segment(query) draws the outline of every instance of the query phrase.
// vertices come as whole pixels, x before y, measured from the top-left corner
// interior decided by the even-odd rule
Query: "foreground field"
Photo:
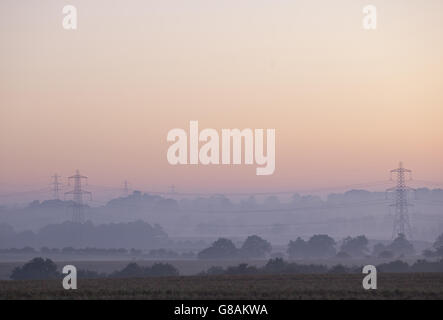
[[[380,274],[378,278],[378,290],[368,291],[362,289],[362,275],[355,274],[337,275],[329,274],[325,275],[257,276],[178,277],[163,278],[78,280],[78,290],[67,291],[62,289],[61,281],[0,281],[0,299],[230,299],[234,300],[241,299],[443,299],[443,274],[426,274]]]

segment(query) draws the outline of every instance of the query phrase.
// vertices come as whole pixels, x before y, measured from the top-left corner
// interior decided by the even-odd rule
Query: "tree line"
[[[314,235],[307,240],[298,237],[295,241],[290,241],[287,247],[286,254],[291,259],[341,258],[360,257],[366,257],[389,258],[409,256],[415,254],[415,250],[411,242],[409,242],[403,234],[399,234],[392,242],[386,245],[382,243],[377,243],[371,251],[368,246],[370,241],[363,235],[355,237],[348,237],[343,240],[340,245],[331,237],[323,234],[318,235]],[[258,259],[262,259],[268,257],[272,250],[271,244],[266,240],[258,236],[254,235],[248,237],[244,242],[241,247],[237,248],[231,239],[222,238],[218,239],[209,247],[199,252],[197,256],[200,259],[231,259],[235,258]],[[443,257],[443,233],[437,240],[434,246],[435,250],[428,250],[423,253],[428,257]]]
[[[130,263],[122,269],[113,272],[109,274],[88,270],[81,269],[77,270],[77,277],[81,279],[96,278],[131,278],[154,277],[178,276],[179,272],[175,267],[170,264],[164,263],[156,263],[151,266],[141,266],[135,263]],[[45,259],[38,256],[22,266],[14,268],[10,276],[11,280],[35,280],[60,279],[64,276],[58,271],[57,265],[50,259]]]
[[[257,267],[243,263],[238,265],[225,268],[216,266],[210,268],[199,274],[203,276],[226,275],[256,275],[277,274],[281,275],[300,274],[335,274],[362,273],[363,266],[347,266],[339,264],[329,267],[325,265],[313,264],[300,264],[293,262],[288,262],[281,258],[270,259],[263,267]],[[443,272],[443,259],[436,261],[419,260],[412,264],[397,260],[390,262],[377,265],[376,267],[379,272],[388,273]]]
[[[288,262],[281,258],[269,259],[264,266],[260,267],[249,265],[245,263],[224,268],[218,266],[214,266],[196,275],[199,276],[240,275],[273,275],[277,274],[281,275],[302,274],[340,274],[357,273],[361,274],[363,266],[345,266],[340,264],[330,267],[319,264],[300,264],[293,262]],[[132,262],[120,270],[115,271],[109,274],[83,269],[77,271],[78,279],[106,278],[134,278],[179,276],[180,274],[176,267],[167,263],[156,263],[151,266],[141,266],[136,263]],[[57,266],[51,259],[36,258],[23,265],[14,269],[9,277],[13,280],[32,280],[61,279],[62,275],[58,270]],[[377,265],[377,271],[384,273],[443,272],[443,258],[438,261],[433,261],[419,260],[411,264],[399,260]]]
[[[16,248],[0,249],[0,254],[33,254],[40,253],[44,255],[99,255],[108,256],[112,255],[125,256],[132,256],[143,257],[151,259],[191,259],[196,257],[195,253],[191,251],[180,253],[167,249],[153,249],[146,252],[142,250],[133,248],[132,249],[118,248],[97,248],[91,247],[81,248],[65,247],[61,249],[57,248],[53,248],[43,247],[38,250],[31,247],[25,247],[21,248]]]

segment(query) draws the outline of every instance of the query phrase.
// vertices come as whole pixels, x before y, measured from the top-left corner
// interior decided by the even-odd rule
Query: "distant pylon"
[[[82,189],[82,179],[86,179],[88,177],[80,175],[79,170],[76,170],[76,174],[72,176],[68,177],[69,181],[74,178],[74,189],[71,191],[65,193],[65,195],[73,195],[73,213],[72,220],[73,222],[82,223],[85,221],[85,206],[83,202],[83,195],[89,195],[91,199],[91,192],[86,191]]]
[[[124,195],[126,198],[129,194],[129,185],[127,181],[125,179],[124,184],[124,190],[123,188]]]
[[[412,238],[412,232],[410,222],[409,220],[408,207],[411,206],[408,202],[408,192],[411,190],[415,190],[406,185],[406,176],[411,174],[412,171],[404,168],[401,161],[398,168],[391,170],[391,180],[392,178],[392,174],[396,174],[396,186],[387,190],[387,192],[391,192],[391,191],[395,193],[395,202],[390,206],[395,207],[394,223],[393,228],[392,238],[394,238],[401,234],[410,239]]]
[[[60,186],[62,186],[62,184],[58,179],[62,177],[57,174],[57,173],[52,176],[53,181],[51,184],[53,188],[52,187],[53,195],[53,199],[57,199],[57,200],[61,199],[59,197]]]

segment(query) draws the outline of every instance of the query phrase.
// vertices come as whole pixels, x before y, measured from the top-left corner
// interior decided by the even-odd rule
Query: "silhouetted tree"
[[[81,269],[77,271],[77,275],[79,279],[92,279],[105,278],[108,276],[104,273],[100,273],[95,271]]]
[[[342,265],[334,265],[328,272],[328,273],[335,274],[344,274],[349,272],[348,268]]]
[[[363,235],[354,238],[350,237],[345,238],[341,246],[341,251],[347,253],[352,256],[359,257],[366,255],[369,251],[367,246],[368,242],[367,238]]]
[[[272,247],[270,243],[266,240],[265,240],[258,236],[254,235],[247,237],[240,250],[241,256],[247,258],[264,258],[272,249]]]
[[[404,272],[408,272],[409,270],[409,265],[405,262],[398,260],[384,264],[378,265],[377,268],[380,272],[391,273]]]
[[[428,258],[441,257],[443,257],[443,234],[441,234],[436,240],[433,245],[433,248],[436,250],[427,249],[422,252],[422,255]]]
[[[308,254],[310,257],[321,258],[332,257],[336,255],[335,244],[335,240],[327,235],[314,235],[309,239],[308,244]]]
[[[301,258],[305,258],[308,254],[308,243],[301,238],[299,236],[295,241],[291,241],[289,242],[287,252],[290,258],[294,259]]]
[[[144,271],[142,267],[135,263],[129,263],[128,265],[121,270],[115,272],[110,275],[111,277],[120,278],[126,278],[143,277],[144,275]]]
[[[230,275],[239,275],[252,274],[256,274],[258,270],[257,269],[257,268],[253,266],[249,266],[248,264],[244,263],[237,266],[232,267],[228,267],[225,272],[225,274]]]
[[[375,244],[372,251],[372,255],[377,257],[379,256],[381,252],[386,251],[386,247],[385,245],[381,243],[376,243],[378,244]]]
[[[410,255],[414,253],[414,248],[412,244],[406,239],[405,235],[400,233],[397,237],[387,248],[390,252],[391,251],[396,254],[401,255]]]
[[[347,252],[341,251],[337,253],[336,258],[343,259],[349,259],[351,257]]]
[[[297,241],[290,241],[288,247],[287,252],[290,258],[321,258],[332,257],[336,255],[335,242],[332,238],[327,235],[313,235],[307,242],[300,238],[300,237],[295,240]]]
[[[157,263],[149,267],[150,266],[144,267],[140,266],[135,263],[129,263],[126,267],[119,271],[117,271],[111,274],[110,277],[115,278],[131,278],[154,277],[179,276],[178,270],[173,266],[169,264],[161,263]]]
[[[12,272],[10,278],[14,280],[19,280],[42,279],[55,279],[60,277],[60,275],[57,271],[57,266],[52,260],[48,259],[44,259],[39,257],[40,258],[35,258],[31,260],[31,261],[20,267],[16,267]]]
[[[179,254],[171,250],[161,249],[153,249],[155,250],[150,250],[148,255],[149,255],[150,258],[161,259],[171,259],[176,258],[180,255]]]
[[[161,263],[157,263],[151,266],[150,268],[146,268],[145,273],[146,276],[159,277],[173,276],[177,276],[179,275],[179,271],[173,266],[169,264]]]
[[[230,239],[220,238],[211,245],[211,247],[205,249],[198,253],[198,259],[227,259],[234,258],[238,256],[238,250]]]
[[[203,272],[203,275],[221,275],[225,273],[225,271],[222,267],[216,266],[212,266],[214,267],[210,267],[206,272]]]
[[[439,248],[443,247],[443,232],[436,240],[433,245],[433,246],[435,249],[439,249]]]
[[[395,256],[394,255],[391,251],[387,250],[383,250],[385,251],[380,252],[378,255],[379,258],[384,259],[391,259]]]
[[[443,272],[443,260],[438,261],[434,262],[429,262],[425,260],[418,260],[410,267],[410,271],[413,272]]]
[[[428,249],[427,249],[423,251],[422,254],[424,257],[428,258],[432,258],[436,256],[436,252],[432,250]]]
[[[262,269],[265,273],[276,274],[281,274],[285,273],[285,272],[287,265],[285,261],[281,258],[277,258],[273,259],[270,259],[267,263]]]

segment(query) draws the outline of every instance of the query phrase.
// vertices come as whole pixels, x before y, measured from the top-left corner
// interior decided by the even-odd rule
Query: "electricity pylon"
[[[85,220],[85,206],[83,202],[83,195],[89,195],[90,198],[92,198],[91,192],[86,191],[82,189],[82,179],[87,179],[87,177],[80,175],[79,170],[76,170],[76,174],[72,176],[68,177],[69,181],[74,178],[74,190],[67,192],[65,192],[65,195],[73,195],[73,206],[72,204],[73,211],[72,222],[83,223]]]
[[[52,187],[53,195],[53,199],[59,200],[59,196],[60,186],[62,186],[62,183],[57,179],[61,178],[57,173],[52,176],[53,182],[51,183]]]
[[[404,168],[401,161],[398,168],[391,170],[391,180],[392,178],[392,174],[396,174],[396,186],[385,191],[390,192],[395,192],[395,202],[391,206],[395,208],[394,222],[393,229],[392,238],[394,238],[401,234],[410,239],[412,238],[412,232],[410,223],[409,218],[408,207],[412,205],[408,203],[408,195],[409,191],[414,190],[406,185],[406,177],[407,175],[411,176],[411,170]]]
[[[124,181],[124,185],[123,192],[125,197],[127,197],[129,194],[129,185],[127,181],[127,180]]]

